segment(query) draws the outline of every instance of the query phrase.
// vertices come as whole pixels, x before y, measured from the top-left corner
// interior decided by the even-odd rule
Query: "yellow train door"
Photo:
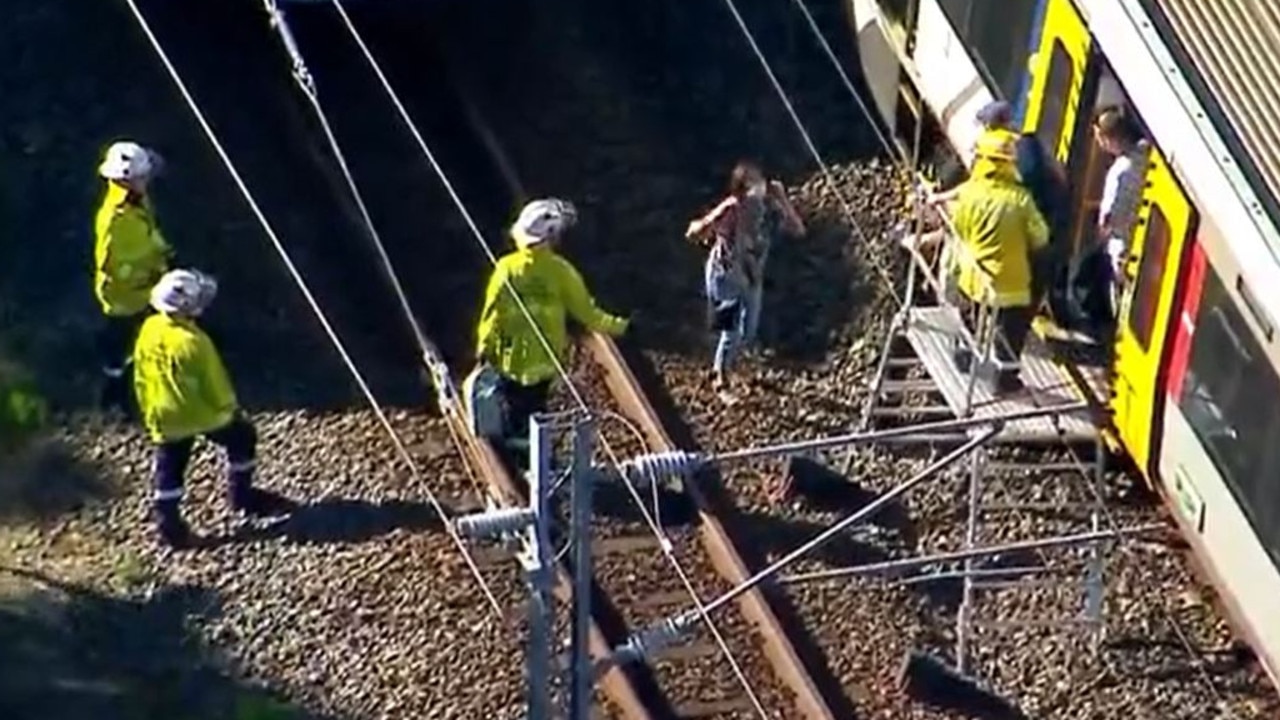
[[[1091,39],[1087,26],[1071,0],[1047,0],[1039,46],[1031,62],[1031,81],[1024,119],[1024,132],[1035,132],[1046,148],[1051,148],[1059,161],[1066,162],[1072,141],[1089,59]]]
[[[1194,209],[1159,150],[1152,148],[1140,216],[1131,240],[1131,253],[1124,269],[1125,287],[1119,310],[1119,325],[1114,358],[1114,391],[1112,405],[1116,430],[1137,466],[1150,476],[1154,454],[1153,447],[1164,390],[1159,370],[1169,336],[1170,320],[1178,278],[1195,217]]]

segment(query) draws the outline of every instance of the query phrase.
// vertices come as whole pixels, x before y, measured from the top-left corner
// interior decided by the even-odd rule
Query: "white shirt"
[[[1105,179],[1103,193],[1099,208],[1099,224],[1102,230],[1103,237],[1127,239],[1137,218],[1145,177],[1145,149],[1139,147],[1127,154],[1117,156],[1109,168]]]

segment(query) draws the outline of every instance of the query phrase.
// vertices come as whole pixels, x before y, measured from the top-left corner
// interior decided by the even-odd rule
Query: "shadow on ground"
[[[414,532],[435,532],[443,529],[439,514],[430,504],[408,501],[371,502],[336,498],[300,506],[289,517],[241,527],[228,534],[205,536],[198,540],[198,547],[206,549],[231,544],[258,542],[280,538],[291,544],[313,545],[334,544],[356,544],[372,540],[399,530]],[[452,517],[455,511],[444,505],[445,514]]]
[[[20,448],[0,455],[0,523],[23,522],[44,522],[75,513],[87,504],[107,500],[115,494],[116,488],[104,478],[100,468],[86,463],[74,455],[61,440],[54,438],[38,438]]]
[[[218,668],[218,662],[186,631],[190,618],[217,613],[217,599],[200,590],[187,587],[167,588],[144,601],[111,597],[81,587],[63,584],[36,573],[0,568],[0,690],[0,716],[12,720],[110,720],[198,718],[241,720],[331,720],[276,701],[269,694],[232,678]]]

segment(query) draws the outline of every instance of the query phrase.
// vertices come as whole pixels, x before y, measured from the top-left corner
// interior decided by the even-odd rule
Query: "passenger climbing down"
[[[742,330],[742,343],[749,345],[756,342],[762,309],[765,266],[773,243],[778,235],[802,236],[806,231],[803,221],[790,201],[782,184],[776,180],[768,182],[757,164],[744,160],[736,164],[730,176],[728,196],[704,216],[691,222],[686,231],[686,237],[710,245],[709,239],[728,238],[740,253],[748,289],[743,298],[745,315]]]
[[[1018,363],[1035,313],[1032,306],[1031,255],[1047,245],[1049,230],[1029,192],[1020,184],[1015,165],[1014,141],[1011,133],[1003,143],[991,143],[980,146],[971,177],[959,190],[951,209],[951,220],[958,236],[948,255],[948,266],[953,280],[947,287],[950,301],[971,317],[982,307],[995,312],[1000,337],[995,339],[994,350],[1000,369],[994,376],[996,393],[1012,392],[1021,388]],[[963,372],[974,371],[973,353],[957,339],[954,359]],[[919,247],[935,245],[943,239],[945,231],[938,230],[918,238],[903,238],[903,245]]]
[[[190,543],[190,532],[180,513],[186,471],[197,436],[203,436],[226,450],[227,482],[231,506],[249,515],[277,515],[289,512],[294,505],[283,497],[253,487],[257,437],[254,427],[243,414],[218,351],[196,321],[215,298],[217,286],[213,279],[195,271],[175,270],[164,275],[150,293],[150,303],[157,313],[147,318],[140,329],[134,351],[134,388],[144,427],[155,445],[153,510],[161,541],[178,548]]]
[[[106,409],[129,410],[129,377],[130,355],[139,326],[148,313],[148,302],[151,289],[168,268],[173,252],[158,229],[148,192],[152,181],[161,171],[164,163],[158,154],[133,142],[123,141],[110,145],[99,167],[99,175],[107,181],[106,191],[95,218],[94,292],[103,313],[103,323],[96,340],[103,381],[99,402]]]
[[[626,331],[629,321],[606,313],[597,306],[577,269],[555,250],[564,233],[577,222],[576,208],[569,202],[556,199],[541,199],[525,204],[510,232],[517,249],[498,260],[487,286],[477,332],[477,361],[493,368],[500,377],[500,392],[505,404],[505,435],[508,440],[527,439],[529,417],[545,411],[552,383],[562,366],[570,343],[565,320],[570,317],[588,329],[618,337]],[[525,311],[538,323],[535,329]]]

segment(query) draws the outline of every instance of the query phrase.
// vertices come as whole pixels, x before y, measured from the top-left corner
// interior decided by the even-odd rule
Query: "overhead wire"
[[[899,157],[898,162],[905,165],[900,148],[885,136],[867,104],[851,81],[804,0],[791,0],[804,16],[807,24],[841,79],[845,87],[869,123],[873,126],[881,143],[890,154]],[[1202,681],[1225,708],[1225,700],[1200,660],[1194,646],[1185,630],[1169,610],[1160,603],[1158,607],[1185,650],[1192,659]],[[1120,526],[1093,478],[1094,474],[1073,447],[1064,440],[1062,444],[1071,459],[1075,472],[1080,475],[1101,510],[1112,530],[1118,530]],[[1119,545],[1124,553],[1132,552],[1132,545],[1119,541]],[[1231,717],[1236,717],[1235,711],[1226,708]],[[919,168],[908,168],[914,172]]]
[[[354,380],[390,439],[397,453],[423,489],[432,508],[441,519],[447,532],[479,586],[495,617],[505,622],[503,609],[436,495],[425,483],[421,470],[390,421],[384,410],[294,262],[287,249],[250,190],[146,18],[136,0],[125,0],[144,34],[246,202]]]
[[[319,97],[319,89],[277,0],[262,0],[270,25],[277,33],[291,62],[292,76],[311,107],[350,193],[350,197],[358,212],[360,223],[379,259],[381,271],[391,286],[403,317],[409,328],[425,365],[432,373],[442,411],[449,412],[456,401],[451,382],[442,381],[441,374],[447,374],[447,366],[439,349],[429,338],[413,310],[405,290],[351,170]],[[463,466],[473,488],[484,498],[486,491],[475,470],[466,460],[465,445],[453,423],[446,423],[451,442],[463,460]]]
[[[871,243],[868,234],[863,230],[839,180],[819,151],[810,133],[796,110],[792,101],[747,25],[734,0],[723,0],[726,6],[744,36],[797,129],[807,149],[818,165],[831,190],[837,199],[847,222],[860,243],[869,249]],[[898,294],[893,276],[875,254],[868,252],[865,256],[881,279],[899,311],[905,306],[903,298]]]
[[[659,541],[664,555],[695,605],[699,618],[712,634],[717,645],[759,716],[763,718],[769,717],[756,691],[721,632],[710,616],[703,601],[682,564],[675,555],[673,544],[649,510],[635,483],[620,470],[621,460],[606,438],[601,437],[601,444],[616,475],[625,486],[650,531]],[[497,269],[499,259],[486,241],[477,224],[394,88],[340,0],[329,0],[360,49],[397,112],[463,218],[471,234],[492,266]],[[591,409],[523,299],[509,278],[503,278],[503,288],[528,324],[535,337],[552,362],[558,378],[563,381],[577,405],[585,412],[591,413]]]

